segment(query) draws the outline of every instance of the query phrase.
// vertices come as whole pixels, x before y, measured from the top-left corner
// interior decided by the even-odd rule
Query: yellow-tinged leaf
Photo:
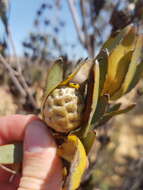
[[[80,85],[76,83],[70,82],[69,85],[69,87],[72,87],[78,89],[80,88]]]
[[[86,59],[88,60],[84,60],[84,64],[82,65],[80,69],[76,74],[72,80],[73,82],[81,84],[81,83],[85,82],[88,78],[91,68],[93,64],[93,61],[90,59]]]
[[[87,101],[85,111],[83,114],[83,121],[82,121],[84,126],[81,129],[81,133],[83,137],[84,138],[85,138],[90,130],[91,124],[92,119],[97,106],[98,99],[99,95],[100,76],[100,70],[98,61],[96,59],[95,63],[92,68],[91,71],[89,79],[88,87],[87,92],[88,93],[87,96]]]
[[[132,25],[128,25],[128,26],[121,30],[122,31],[117,31],[117,32],[112,34],[109,38],[103,45],[102,49],[107,49],[109,53],[111,53],[113,49],[117,47],[121,42],[124,37],[125,37],[132,27]]]
[[[131,57],[132,51],[134,50],[135,46],[137,31],[138,30],[134,27],[131,27],[131,28],[122,41],[111,53],[108,58],[108,71],[106,80],[104,85],[103,94],[109,94],[112,96],[120,87],[121,86],[122,80],[127,72]]]
[[[139,72],[137,75],[136,71],[139,65],[142,64],[143,64],[143,35],[139,35],[136,42],[135,49],[132,56],[130,64],[128,70],[127,75],[126,73],[125,78],[121,87],[119,90],[120,91],[117,91],[113,97],[113,99],[117,99],[118,98],[129,91],[130,89],[131,91],[130,85],[132,82],[135,76],[136,77],[139,79]],[[132,88],[134,87],[133,85]]]
[[[92,64],[92,60],[82,60],[75,70],[74,71],[74,72],[69,75],[65,80],[60,83],[61,86],[69,85],[67,84],[71,82],[79,84],[83,83],[86,79],[87,80]]]
[[[76,144],[74,140],[69,137],[71,136],[68,136],[68,137],[63,144],[58,147],[58,155],[60,156],[67,161],[70,162],[73,160],[74,156],[75,153],[77,148]]]
[[[125,78],[126,75],[128,71],[132,56],[133,52],[134,51],[131,51],[129,52],[121,58],[121,59],[118,64],[118,67],[116,75],[114,81],[113,80],[110,84],[111,86],[109,91],[108,92],[110,95],[111,100],[114,100],[114,94],[116,94],[121,87]]]
[[[68,176],[67,177],[64,187],[65,190],[76,190],[79,186],[81,182],[82,178],[83,175],[87,167],[88,162],[85,150],[83,145],[77,136],[73,135],[69,135],[67,141],[67,142],[69,146],[73,146],[75,147],[75,151],[72,157],[71,163]]]

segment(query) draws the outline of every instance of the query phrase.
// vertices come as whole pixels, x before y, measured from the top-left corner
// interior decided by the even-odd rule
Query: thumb
[[[57,155],[57,150],[55,142],[47,127],[42,121],[38,120],[35,120],[28,124],[26,131],[24,143],[24,154],[23,167],[22,176],[18,190],[60,190],[62,185],[62,165],[61,161]]]

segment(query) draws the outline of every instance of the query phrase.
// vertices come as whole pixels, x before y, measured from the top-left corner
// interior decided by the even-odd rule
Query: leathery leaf
[[[128,74],[126,78],[126,81],[128,81],[126,85],[125,86],[124,92],[129,92],[136,84],[140,78],[143,71],[143,35],[140,35],[138,38],[136,45],[135,50],[132,57],[131,64],[132,64],[128,72]],[[136,71],[135,69],[136,66]],[[129,82],[130,79],[130,84]]]
[[[122,103],[118,102],[120,103],[112,104],[110,104],[107,110],[107,113],[111,113],[111,112],[119,110],[120,106],[121,108]]]
[[[60,83],[61,86],[64,86],[69,84],[69,82],[72,82],[80,84],[87,80],[92,64],[92,60],[81,60],[79,64],[75,69],[65,80]]]
[[[0,146],[0,164],[11,164],[18,163],[22,162],[22,155],[23,157],[22,153],[23,153],[22,143],[14,143],[16,144],[11,144]]]
[[[95,111],[96,109],[97,104],[99,95],[100,76],[100,71],[99,64],[97,60],[95,60],[95,63],[92,68],[91,71],[89,78],[87,92],[87,97],[85,111],[83,114],[83,122],[82,120],[83,125],[81,129],[81,133],[83,138],[85,138],[90,130],[91,126],[91,122]]]
[[[48,72],[45,88],[45,90],[42,103],[42,111],[44,106],[44,105],[47,98],[50,93],[63,81],[63,63],[62,59],[59,59],[55,61],[49,70]]]
[[[99,97],[97,103],[97,105],[94,113],[92,119],[91,124],[91,128],[95,128],[94,127],[95,120],[97,123],[97,121],[105,112],[108,105],[108,99],[109,99],[108,95],[104,95],[102,94],[102,90],[104,86],[104,83],[106,79],[108,63],[108,51],[107,53],[106,49],[102,49],[99,54],[98,53],[97,59],[99,63],[100,72],[99,85],[99,93],[98,91]]]
[[[139,35],[137,38],[137,39],[134,52],[133,52],[132,56],[128,70],[128,71],[122,84],[121,88],[117,91],[113,97],[113,99],[116,99],[120,97],[124,94],[128,92],[135,86],[138,81],[140,77],[141,71],[143,71],[143,35]],[[138,68],[141,64],[140,73],[137,73]],[[136,78],[136,82],[134,84],[134,78]]]
[[[129,31],[131,29],[132,25],[129,25],[123,29],[122,30],[112,34],[107,41],[103,44],[102,48],[105,49],[107,49],[108,53],[111,53],[113,49],[117,47],[122,41],[125,36]]]
[[[93,61],[90,59],[86,60],[81,61],[83,62],[78,71],[75,75],[71,81],[75,83],[81,84],[87,80],[90,72],[90,70],[93,64]]]
[[[127,34],[125,36],[120,44],[114,49],[113,49],[108,58],[108,66],[107,77],[104,85],[103,94],[110,94],[111,97],[120,87],[122,82],[122,80],[125,76],[128,70],[128,67],[129,65],[132,52],[134,50],[135,46],[137,31],[138,30],[134,27],[131,27],[131,28]]]
[[[109,100],[108,95],[103,95],[105,96],[100,96],[98,102],[96,110],[93,116],[91,124],[92,124],[92,128],[94,128],[94,125],[104,114],[105,113],[108,106],[108,98]]]
[[[95,142],[96,138],[96,134],[95,131],[90,130],[85,138],[82,139],[82,142],[84,146],[85,150],[87,154],[89,153],[92,147]]]
[[[102,118],[96,123],[96,128],[104,124],[108,121],[114,116],[122,114],[128,112],[134,108],[135,106],[135,104],[132,104],[130,105],[125,108],[117,110],[104,114]]]
[[[87,168],[88,161],[84,147],[80,140],[77,136],[73,135],[69,135],[66,140],[59,148],[59,152],[60,156],[61,156],[69,162],[70,162],[70,166],[68,175],[66,179],[66,181],[64,185],[64,190],[76,190],[79,186],[81,182],[81,180],[86,168]]]
[[[107,73],[108,65],[108,53],[106,49],[102,49],[99,53],[96,58],[98,60],[100,69],[100,76],[99,91],[99,95],[102,90],[104,86],[104,81],[105,83]]]

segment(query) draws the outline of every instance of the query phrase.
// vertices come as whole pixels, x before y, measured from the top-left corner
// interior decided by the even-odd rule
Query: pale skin
[[[19,115],[14,115],[10,116],[0,117],[0,145],[2,145],[20,141],[24,141],[24,152],[23,165],[22,174],[16,174],[13,179],[10,183],[9,180],[12,174],[5,170],[0,167],[0,189],[9,190],[61,190],[62,184],[63,169],[61,160],[57,154],[57,149],[55,141],[45,123],[41,121],[38,117],[30,115],[29,116]]]

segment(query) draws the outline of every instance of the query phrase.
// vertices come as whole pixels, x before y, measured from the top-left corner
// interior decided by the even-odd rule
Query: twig
[[[28,88],[23,76],[18,73],[18,77],[19,75],[22,81],[23,87],[22,86],[18,80],[15,75],[15,72],[12,68],[7,62],[4,57],[0,54],[0,60],[1,62],[9,72],[11,78],[17,88],[23,97],[27,97],[25,96],[28,95],[31,102],[34,107],[37,108],[34,98],[32,96],[29,91],[29,88]]]
[[[17,88],[21,94],[22,96],[26,97],[26,93],[22,86],[18,80],[15,75],[15,72],[7,62],[4,57],[0,54],[0,60],[1,62],[4,66],[9,72],[11,78]]]
[[[80,5],[82,17],[83,25],[83,30],[85,38],[85,42],[83,43],[85,43],[85,47],[86,47],[88,52],[91,57],[94,57],[94,49],[91,45],[90,39],[88,33],[88,26],[86,18],[86,14],[87,14],[84,4],[85,3],[84,0],[80,0]]]
[[[37,110],[37,106],[35,101],[32,95],[31,96],[31,92],[30,92],[27,84],[25,80],[25,79],[21,73],[20,75],[20,81],[21,81],[26,92],[29,97],[29,98],[31,102],[35,109],[36,108]]]
[[[7,26],[8,30],[7,36],[12,48],[14,56],[15,56],[16,60],[17,68],[19,73],[21,73],[21,68],[19,64],[18,56],[17,55],[16,50],[13,39],[11,31],[9,25],[8,28]]]
[[[35,108],[37,109],[37,106],[35,101],[32,95],[29,90],[29,88],[25,80],[25,79],[22,74],[22,71],[19,61],[16,51],[15,45],[13,40],[11,31],[9,25],[8,28],[8,37],[9,41],[11,44],[14,55],[16,59],[17,72],[19,77],[19,79],[24,88],[26,94],[28,95],[29,99],[34,107]]]
[[[68,1],[69,9],[70,9],[74,24],[75,24],[75,26],[79,39],[81,43],[85,46],[85,39],[83,34],[82,31],[78,18],[79,16],[78,15],[75,7],[74,2],[73,0],[68,0],[67,3]]]

